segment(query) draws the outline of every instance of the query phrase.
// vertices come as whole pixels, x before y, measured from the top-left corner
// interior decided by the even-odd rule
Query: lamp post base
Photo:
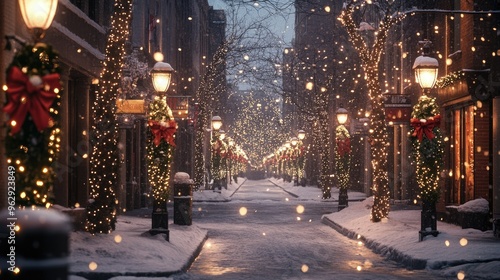
[[[339,191],[339,198],[338,207],[338,211],[340,211],[345,208],[348,207],[348,196],[347,189],[341,188]]]
[[[168,212],[166,206],[166,202],[165,205],[159,205],[155,202],[153,209],[152,218],[152,227],[149,232],[153,235],[161,234],[165,234],[165,241],[169,241],[168,217]]]
[[[431,236],[437,237],[437,236],[439,233],[439,231],[435,230],[427,231],[423,230],[425,231],[420,230],[419,233],[419,241],[423,241],[424,237],[428,235],[433,235]]]
[[[436,207],[435,203],[423,200],[422,202],[421,219],[421,229],[419,232],[419,241],[423,241],[424,237],[428,235],[431,235],[435,237],[440,233],[437,230],[437,220]]]

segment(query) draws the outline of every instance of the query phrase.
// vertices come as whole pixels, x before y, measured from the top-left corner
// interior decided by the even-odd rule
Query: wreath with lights
[[[4,88],[7,100],[3,110],[8,116],[7,127],[8,133],[5,140],[7,161],[8,165],[16,168],[12,171],[9,167],[9,177],[15,179],[16,192],[16,204],[20,206],[27,206],[36,205],[48,207],[53,200],[52,190],[56,175],[56,166],[58,155],[60,151],[60,107],[61,91],[60,74],[61,70],[57,62],[58,54],[48,45],[38,43],[34,45],[26,45],[16,54],[12,62],[7,69],[6,84]]]
[[[417,182],[420,188],[420,199],[433,203],[437,202],[440,194],[439,187],[439,178],[441,170],[443,166],[443,158],[444,152],[443,137],[439,128],[441,117],[439,113],[439,108],[434,98],[422,95],[417,103],[413,108],[410,123],[412,130],[411,138],[413,150],[413,156],[416,162],[416,172]]]
[[[346,127],[341,125],[336,128],[336,136],[335,163],[337,172],[339,187],[341,189],[347,189],[349,182],[350,167],[351,159],[351,146],[349,133]]]
[[[169,196],[169,185],[173,151],[173,147],[175,147],[175,135],[177,128],[177,124],[174,119],[171,111],[167,104],[165,95],[162,97],[156,96],[150,104],[149,108],[147,152],[148,173],[150,180],[150,184],[154,200],[158,203],[166,203]]]
[[[211,144],[212,150],[212,154],[211,161],[212,159],[211,170],[211,174],[214,181],[218,181],[224,178],[222,173],[226,168],[226,157],[228,149],[228,145],[221,140],[217,137],[212,140]]]

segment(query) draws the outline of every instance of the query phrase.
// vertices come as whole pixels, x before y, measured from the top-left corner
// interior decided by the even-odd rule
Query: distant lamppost
[[[298,134],[297,136],[299,140],[303,140],[305,138],[306,134],[304,130],[300,130],[299,129]]]
[[[339,108],[336,113],[337,120],[339,124],[336,129],[336,134],[335,138],[336,142],[336,147],[335,151],[336,159],[335,164],[336,168],[338,185],[339,189],[339,196],[338,209],[339,211],[347,207],[348,207],[348,194],[347,190],[349,186],[350,178],[351,147],[350,140],[350,136],[349,132],[345,126],[348,119],[348,111],[343,108]]]
[[[36,42],[44,38],[45,32],[51,24],[55,15],[58,3],[58,0],[47,0],[43,1],[37,0],[19,0],[19,4],[22,16],[24,21],[26,25],[31,31]]]
[[[158,92],[159,96],[155,97],[153,104],[149,113],[148,127],[150,132],[148,143],[148,172],[154,200],[153,205],[151,234],[157,234],[162,233],[166,234],[166,240],[169,241],[168,216],[167,206],[170,165],[170,150],[173,145],[173,136],[176,130],[176,122],[172,119],[167,119],[167,112],[166,93],[169,87],[174,69],[167,63],[158,61],[154,66],[150,73],[154,89]],[[159,60],[163,60],[161,53],[156,53],[155,58]]]
[[[423,54],[416,58],[413,68],[415,72],[416,79],[423,90],[424,94],[419,99],[418,103],[413,107],[412,116],[410,123],[413,128],[412,137],[413,155],[416,162],[416,176],[420,191],[420,195],[422,205],[421,216],[421,228],[419,232],[419,241],[423,240],[425,236],[429,235],[438,236],[437,226],[436,203],[439,197],[439,177],[443,162],[442,158],[444,153],[442,136],[439,128],[440,120],[439,107],[433,98],[426,95],[433,87],[436,82],[438,70],[438,62],[435,58],[429,57],[431,41],[423,41]]]
[[[232,173],[233,161],[233,157],[235,154],[235,143],[233,139],[231,138],[229,138],[228,143],[228,155],[227,153],[228,159],[227,157],[228,161],[227,166],[228,170],[229,182],[232,183]],[[226,190],[227,188],[227,183],[226,185]]]
[[[294,164],[295,173],[294,185],[298,186],[299,184],[299,153],[298,148],[297,146],[299,141],[297,137],[292,137],[292,139],[290,140],[292,151],[292,159],[294,160],[293,164]]]
[[[220,150],[222,146],[220,139],[219,131],[222,126],[222,120],[220,116],[213,116],[211,121],[212,131],[213,131],[212,138],[212,167],[213,189],[215,191],[217,187],[220,192],[221,189],[221,182],[220,169],[221,159]]]

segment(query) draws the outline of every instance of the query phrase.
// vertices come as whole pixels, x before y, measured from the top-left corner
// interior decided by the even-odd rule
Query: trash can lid
[[[191,179],[190,178],[189,174],[184,172],[176,172],[174,176],[174,183],[179,184],[194,184],[194,181]]]

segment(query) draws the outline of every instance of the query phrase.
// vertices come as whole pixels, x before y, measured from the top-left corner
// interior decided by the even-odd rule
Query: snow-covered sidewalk
[[[169,225],[170,235],[170,242],[166,241],[163,234],[152,236],[148,232],[151,227],[151,218],[119,215],[116,230],[109,234],[102,234],[93,236],[86,232],[72,232],[70,236],[70,274],[83,276],[85,278],[93,279],[100,278],[107,279],[113,276],[149,276],[164,277],[185,270],[199,253],[207,236],[207,231],[195,225],[189,226]],[[75,276],[70,280],[82,279]]]
[[[367,198],[363,193],[349,192],[349,207],[342,210],[322,217],[323,222],[350,238],[359,239],[360,244],[368,247],[380,254],[414,269],[442,269],[443,275],[458,279],[500,279],[500,241],[494,237],[491,230],[483,232],[475,229],[463,229],[458,226],[438,221],[437,229],[440,233],[437,237],[429,236],[425,237],[424,241],[419,242],[420,219],[420,208],[417,206],[391,205],[391,211],[388,218],[379,223],[372,223],[370,219],[371,207],[373,203],[373,198]],[[314,187],[301,187],[293,186],[293,183],[284,183],[283,180],[269,179],[276,185],[298,196],[298,199],[316,199],[321,200],[321,190]],[[338,198],[338,189],[332,188],[332,199],[335,203]]]
[[[395,210],[390,212],[388,218],[378,223],[370,223],[370,215],[373,198],[368,198],[361,202],[350,202],[349,207],[341,211],[323,216],[323,221],[345,235],[355,239],[376,252],[395,260],[415,269],[443,269],[443,273],[447,276],[456,276],[459,280],[462,275],[469,279],[500,279],[500,241],[494,237],[491,230],[483,232],[475,229],[463,229],[458,226],[438,221],[437,228],[440,233],[437,237],[429,236],[425,237],[424,241],[419,242],[420,218],[420,210]]]

